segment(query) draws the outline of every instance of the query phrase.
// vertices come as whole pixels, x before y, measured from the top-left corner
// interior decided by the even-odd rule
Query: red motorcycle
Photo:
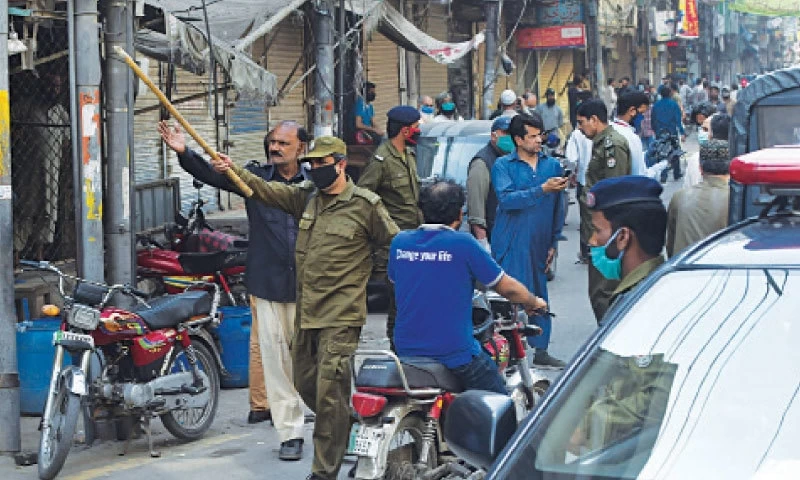
[[[244,283],[244,278],[248,241],[239,237],[216,231],[206,222],[203,210],[204,202],[199,194],[199,182],[195,181],[195,186],[198,190],[198,199],[192,203],[188,217],[184,217],[180,212],[175,215],[176,224],[166,226],[164,235],[169,246],[161,243],[150,234],[137,235],[137,240],[141,247],[137,252],[137,287],[148,294],[151,298],[166,294],[180,293],[195,286],[199,282],[206,284],[216,283],[223,292],[222,305],[248,305],[247,292]]]
[[[63,466],[72,444],[78,418],[82,410],[88,416],[87,437],[91,438],[89,430],[95,421],[106,416],[117,419],[127,419],[128,433],[117,432],[118,438],[128,436],[135,421],[141,421],[147,434],[151,455],[159,456],[153,449],[149,419],[159,415],[166,429],[177,438],[191,440],[200,438],[212,424],[218,407],[221,363],[214,343],[203,326],[218,322],[217,309],[219,294],[217,289],[213,297],[206,291],[194,291],[161,297],[147,304],[144,294],[126,285],[108,285],[91,282],[65,274],[49,263],[22,260],[20,264],[34,269],[52,272],[58,276],[58,287],[64,299],[61,330],[54,332],[55,355],[49,391],[42,419],[38,464],[39,478],[47,480],[54,478]],[[130,310],[109,306],[110,299],[118,294],[135,299],[138,304]],[[101,360],[100,372],[90,373],[91,355],[96,352]],[[75,282],[71,295],[66,294],[65,280]],[[74,361],[62,367],[66,351]]]
[[[458,380],[448,368],[433,359],[421,357],[401,358],[388,351],[358,350],[354,358],[365,357],[355,380],[355,391],[351,398],[357,421],[352,427],[347,452],[358,457],[355,479],[377,479],[388,478],[401,480],[440,479],[448,476],[462,478],[471,476],[473,470],[455,460],[443,439],[441,426],[451,401],[463,390]],[[473,298],[473,334],[495,360],[517,412],[519,422],[537,403],[550,383],[545,376],[537,376],[530,365],[524,338],[541,334],[541,328],[528,324],[525,313],[494,292],[476,292]]]

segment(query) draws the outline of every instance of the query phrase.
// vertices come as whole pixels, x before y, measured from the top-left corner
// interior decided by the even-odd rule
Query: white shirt
[[[568,161],[575,164],[576,172],[576,179],[580,185],[585,185],[586,181],[585,177],[591,158],[593,145],[592,140],[588,139],[580,130],[576,129],[571,134],[567,143],[565,151],[565,156]]]
[[[612,127],[619,133],[627,139],[631,155],[631,174],[634,175],[646,176],[650,178],[656,178],[666,166],[666,162],[663,161],[649,168],[646,166],[643,148],[640,137],[636,133],[633,127],[623,120],[616,118],[612,123]]]

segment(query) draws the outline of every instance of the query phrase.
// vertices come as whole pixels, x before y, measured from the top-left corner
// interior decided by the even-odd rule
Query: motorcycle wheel
[[[419,471],[418,464],[422,453],[425,422],[421,417],[410,415],[402,419],[389,442],[385,475],[384,480],[414,480],[421,474],[437,466],[435,446],[431,445],[424,471]]]
[[[196,408],[172,410],[164,414],[160,417],[166,429],[177,438],[184,440],[195,440],[201,437],[210,427],[214,419],[219,403],[220,380],[219,373],[214,357],[207,347],[202,343],[195,341],[193,345],[196,355],[199,369],[207,375],[210,383],[210,395],[209,402],[204,408]],[[167,371],[171,373],[183,371],[190,371],[190,366],[184,351],[174,350]]]
[[[57,391],[53,394],[50,418],[44,421],[50,425],[49,431],[42,430],[38,456],[38,474],[40,479],[47,480],[55,478],[63,466],[70,449],[73,443],[78,417],[80,413],[81,401],[79,396],[69,391],[62,382]]]

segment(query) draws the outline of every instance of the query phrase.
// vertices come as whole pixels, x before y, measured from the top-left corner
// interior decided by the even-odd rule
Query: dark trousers
[[[449,369],[460,381],[464,390],[482,390],[489,391],[506,395],[508,394],[504,380],[498,370],[498,366],[486,352],[482,351],[479,355],[473,357],[472,361],[465,365]]]
[[[586,204],[585,193],[585,188],[582,184],[577,184],[576,190],[579,207],[580,219],[579,235],[580,241],[580,249],[579,253],[582,257],[587,258],[589,257],[589,252],[588,241],[591,236],[592,229],[591,222],[591,213]]]
[[[312,473],[321,478],[328,480],[336,480],[346,450],[351,424],[350,406],[351,384],[351,358],[358,345],[361,328],[344,326],[315,329],[301,329],[297,331],[292,346],[295,385],[304,401],[316,414],[313,436],[314,457],[312,465]]]

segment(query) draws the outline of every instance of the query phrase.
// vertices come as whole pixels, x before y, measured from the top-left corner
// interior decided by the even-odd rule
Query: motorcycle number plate
[[[347,453],[354,455],[375,458],[377,457],[380,444],[384,437],[384,432],[383,428],[366,426],[359,424],[354,424],[351,430],[348,445]]]
[[[53,338],[53,345],[58,344],[64,341],[79,341],[88,343],[90,346],[94,347],[94,342],[93,338],[89,335],[74,333],[75,332],[55,331]]]

